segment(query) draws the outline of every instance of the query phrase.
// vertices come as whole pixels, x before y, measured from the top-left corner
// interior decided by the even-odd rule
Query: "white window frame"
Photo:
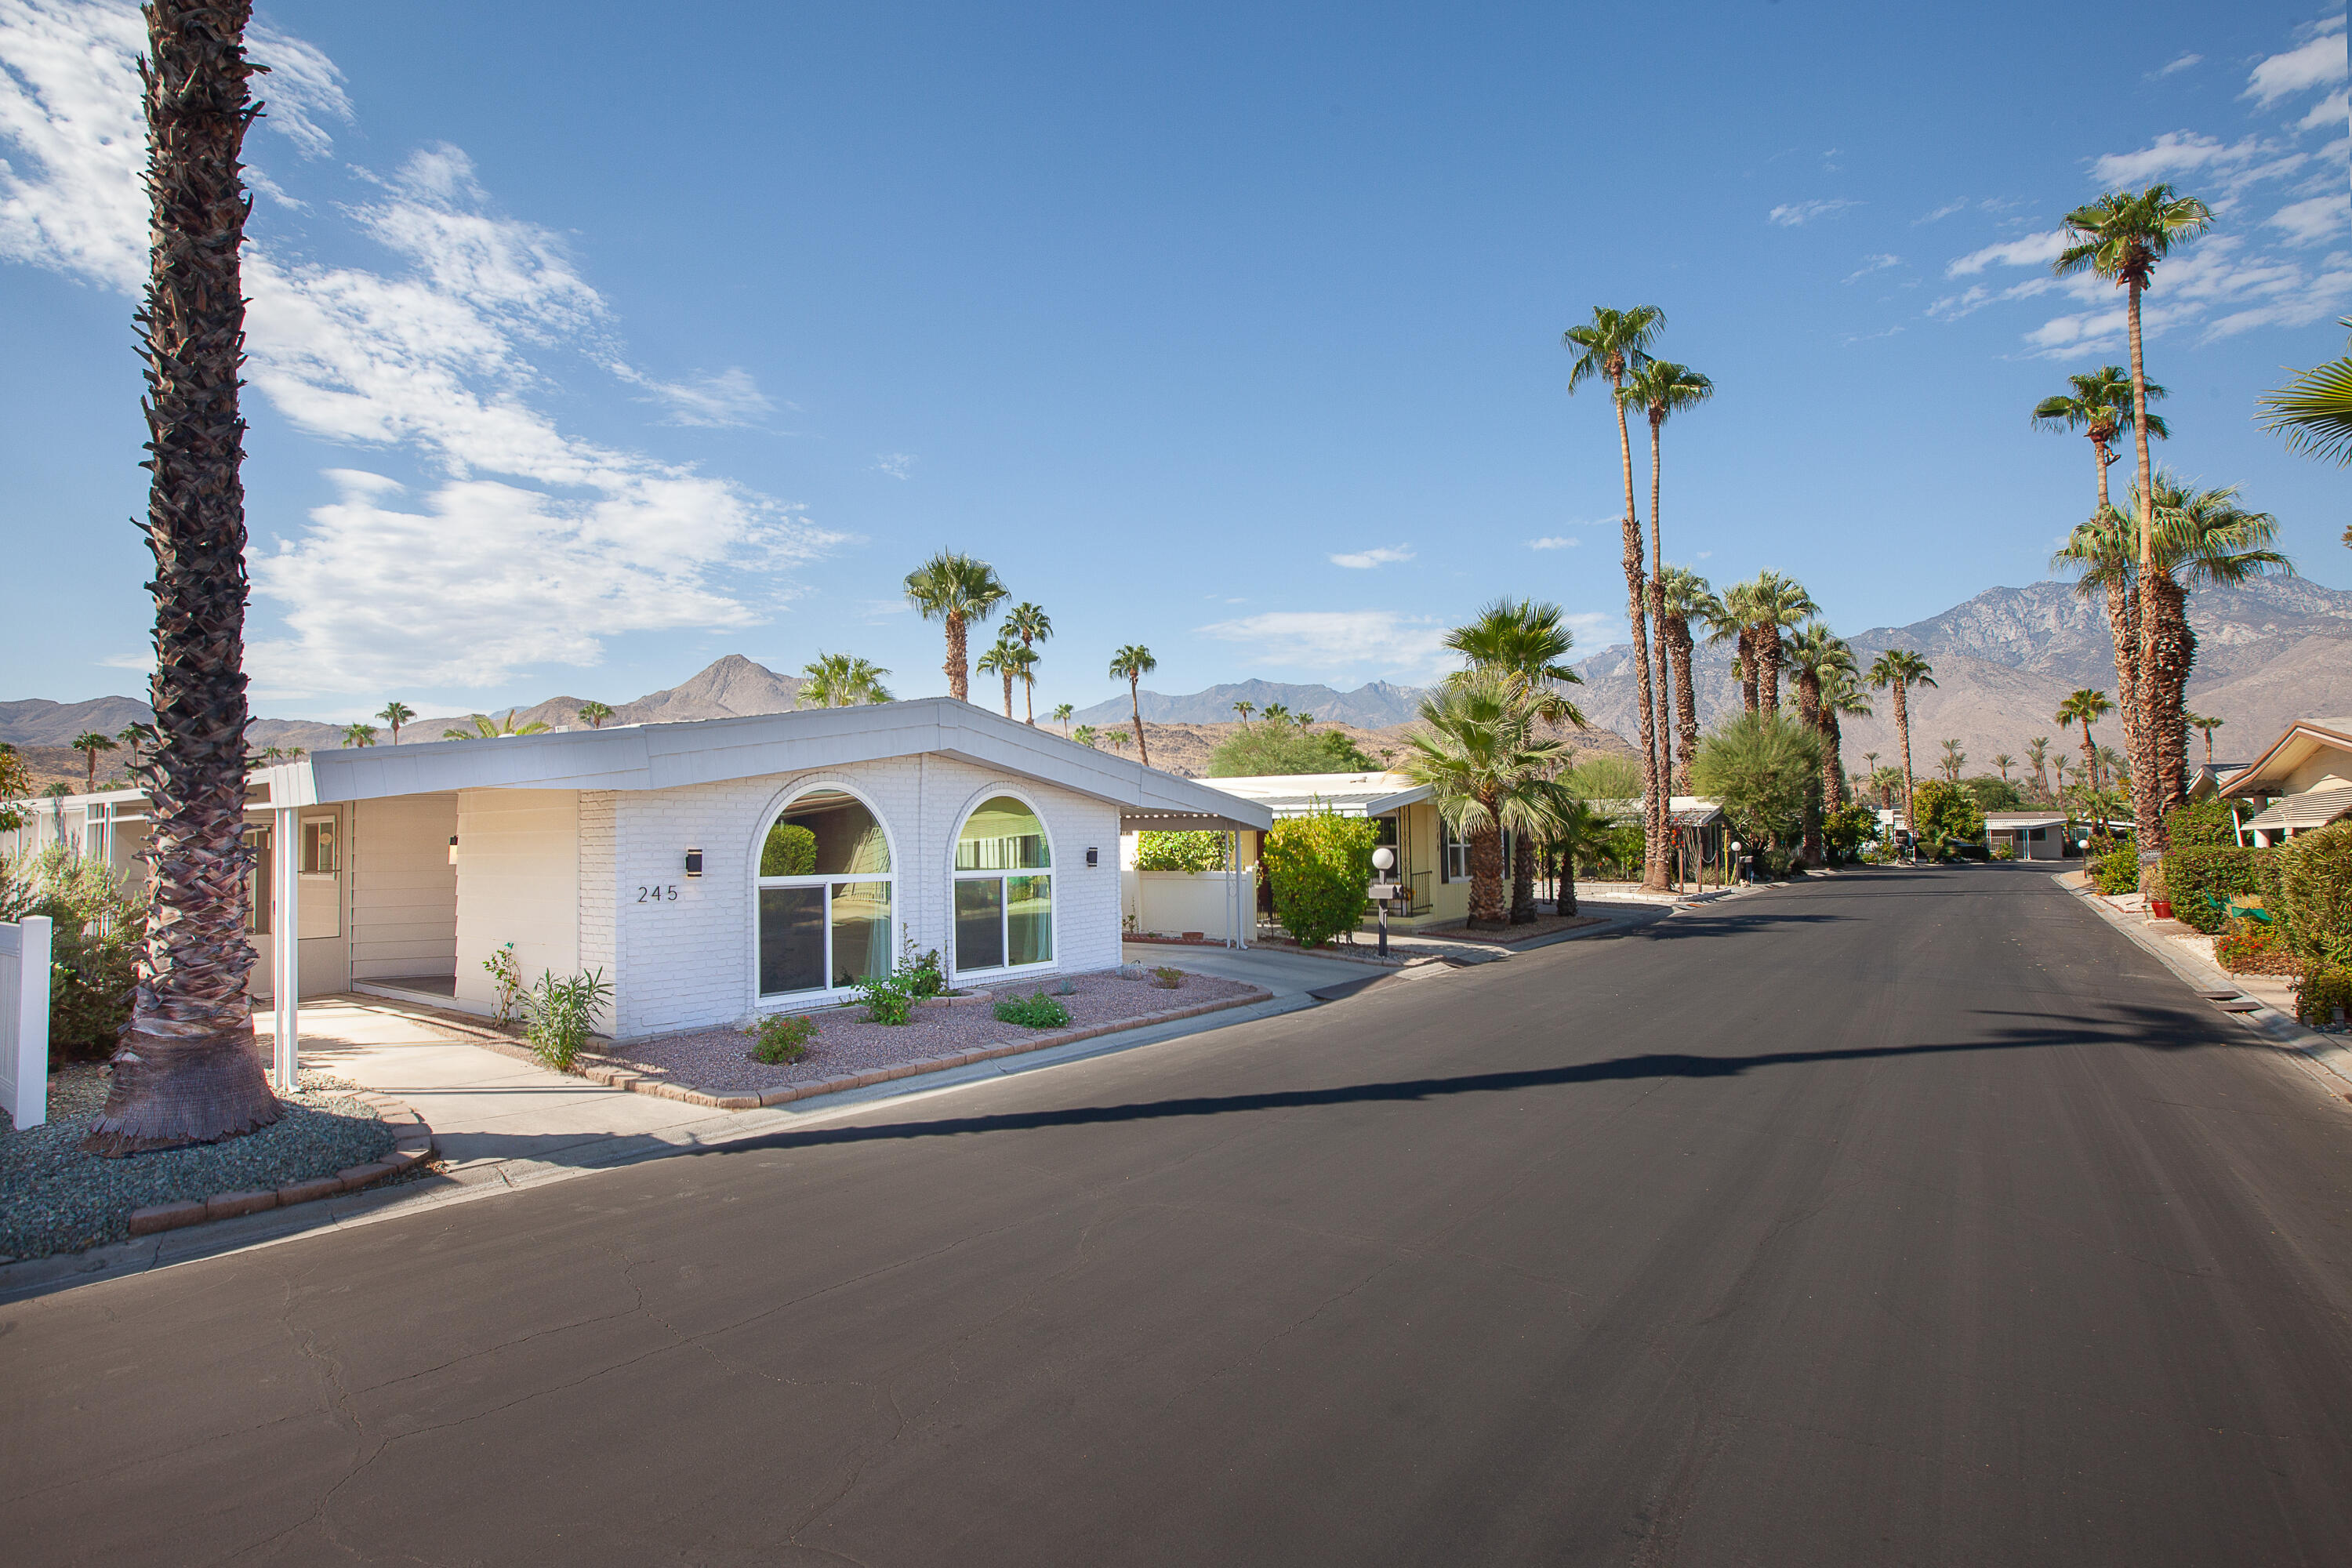
[[[1459,835],[1440,813],[1438,819],[1444,880],[1450,883],[1472,881],[1473,878],[1470,861],[1471,846],[1465,836]]]
[[[947,901],[945,951],[951,978],[1009,978],[1055,972],[1061,962],[1063,941],[1060,930],[1062,856],[1045,813],[1026,791],[1005,784],[992,784],[974,795],[957,816],[946,848],[949,888]],[[1010,877],[1042,875],[1049,879],[1049,937],[1053,955],[1043,962],[1017,965],[1004,964],[981,969],[965,969],[956,962],[956,933],[955,885],[964,881],[1003,880]],[[971,816],[999,797],[1015,800],[1026,808],[1038,824],[1046,847],[1047,865],[1039,868],[962,871],[956,868],[957,849]],[[1000,924],[1003,951],[1010,952],[1009,927],[1010,900],[1001,899]]]
[[[889,889],[891,932],[894,940],[904,927],[900,889],[900,851],[887,817],[871,796],[847,780],[822,777],[801,780],[790,786],[761,818],[751,846],[749,864],[749,985],[755,1012],[787,1012],[838,1004],[855,994],[854,988],[833,985],[833,884],[848,882],[886,882]],[[890,868],[887,873],[823,874],[768,878],[760,874],[761,859],[769,833],[795,803],[819,792],[849,795],[866,808],[882,831]],[[761,894],[763,889],[821,887],[824,890],[822,921],[825,942],[822,971],[827,981],[819,987],[768,994],[760,991]],[[888,973],[895,972],[898,950],[894,942],[887,955]]]

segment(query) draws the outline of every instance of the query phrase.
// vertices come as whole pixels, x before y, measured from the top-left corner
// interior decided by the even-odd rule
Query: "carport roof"
[[[1341,816],[1378,816],[1432,798],[1432,789],[1396,773],[1377,772],[1352,773],[1269,775],[1216,778],[1203,782],[1219,792],[1265,808],[1276,816],[1295,816],[1327,811]]]
[[[320,752],[262,770],[274,805],[288,807],[484,788],[635,791],[656,790],[925,754],[940,754],[1072,791],[1118,805],[1124,826],[1265,829],[1273,819],[1266,808],[1200,783],[1156,770],[947,697],[889,703],[673,723]]]

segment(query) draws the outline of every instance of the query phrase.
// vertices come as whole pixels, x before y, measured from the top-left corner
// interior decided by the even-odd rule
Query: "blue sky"
[[[943,690],[938,631],[903,608],[900,577],[940,545],[977,552],[1054,616],[1038,703],[1108,697],[1110,648],[1149,643],[1168,691],[1228,679],[1426,679],[1442,627],[1503,591],[1560,600],[1590,650],[1623,636],[1615,432],[1601,395],[1568,393],[1559,332],[1599,303],[1663,307],[1665,353],[1715,377],[1717,398],[1667,426],[1666,552],[1723,582],[1770,566],[1802,579],[1843,631],[1928,616],[1992,584],[2032,582],[2092,495],[2086,443],[2030,430],[2026,412],[2068,372],[2122,359],[2116,291],[2047,279],[2057,218],[2108,184],[2168,178],[2216,205],[2217,230],[2165,269],[2149,301],[2149,374],[2173,389],[2167,462],[2273,511],[2308,576],[2352,586],[2344,472],[2292,458],[2251,417],[2281,370],[2340,353],[2352,280],[2342,11],[2295,5],[1911,7],[1782,4],[1610,8],[674,6],[652,27],[642,8],[536,3],[352,5],[269,5],[256,34],[270,117],[254,134],[248,486],[257,712],[356,717],[395,695],[431,713],[572,693],[622,701],[737,651],[789,671],[824,648],[877,659],[902,696]],[[1,699],[142,691],[148,616],[133,308],[144,235],[130,5],[0,0],[0,384]]]

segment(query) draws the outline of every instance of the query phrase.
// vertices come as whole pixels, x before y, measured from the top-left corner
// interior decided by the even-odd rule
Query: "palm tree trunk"
[[[1915,857],[1917,849],[1913,763],[1908,731],[1906,685],[1899,679],[1892,683],[1899,744],[1902,754],[1905,797],[1905,827],[1910,837]]]
[[[2154,578],[2154,504],[2144,363],[2141,307],[2142,281],[2134,276],[2127,285],[2127,321],[2134,398],[2138,504],[2139,582],[2146,592]],[[2136,845],[2144,869],[2163,848],[2162,794],[2156,752],[2158,727],[2150,702],[2152,680],[2144,678],[2140,684],[2138,734],[2126,734],[2132,774]],[[2140,619],[2137,665],[2145,678],[2157,665],[2154,619],[2144,604]]]
[[[1809,792],[1801,851],[1809,866],[1821,867],[1826,859],[1822,834],[1822,818],[1828,795],[1825,782],[1818,777],[1813,789]],[[1818,735],[1822,731],[1819,679],[1808,670],[1799,674],[1797,691],[1801,722]],[[1826,746],[1821,773],[1827,773]]]
[[[1013,673],[1010,668],[1003,671],[1003,714],[1009,721],[1013,717]]]
[[[1693,641],[1685,620],[1676,618],[1672,649],[1676,724],[1680,743],[1674,792],[1688,795],[1692,791],[1690,770],[1698,742],[1698,723],[1692,681]]]
[[[961,614],[950,612],[945,617],[946,637],[946,656],[943,668],[948,678],[950,696],[958,701],[969,700],[967,627]]]
[[[247,207],[238,159],[253,113],[243,41],[249,0],[150,0],[148,59],[141,66],[150,143],[151,279],[142,312],[151,479],[148,539],[155,558],[156,669],[151,692],[158,741],[139,770],[153,804],[148,858],[153,868],[145,944],[106,1103],[83,1148],[108,1156],[214,1141],[270,1124],[282,1114],[256,1056],[247,982],[254,953],[246,934],[247,849],[244,837],[246,690],[241,646],[247,584],[238,397],[244,316],[240,254]]]
[[[1635,507],[1629,432],[1622,402],[1613,399],[1621,437],[1621,462],[1626,507],[1622,528],[1623,542],[1622,561],[1629,594],[1629,622],[1635,658],[1639,710],[1639,746],[1643,772],[1644,847],[1643,889],[1653,890],[1664,889],[1662,837],[1662,810],[1641,531]],[[1612,386],[1622,386],[1622,376],[1612,376]]]
[[[1847,791],[1842,756],[1842,725],[1835,710],[1825,708],[1821,714],[1819,729],[1823,743],[1823,793],[1830,810],[1842,809],[1847,803]]]
[[[1508,920],[1511,924],[1532,923],[1538,916],[1535,887],[1536,854],[1528,834],[1522,830],[1514,835],[1513,851],[1509,858],[1512,886]]]
[[[2195,638],[2186,617],[2186,594],[2168,574],[2159,573],[2148,582],[2140,613],[2153,624],[2150,639],[2156,654],[2144,683],[2152,689],[2142,698],[2154,721],[2152,742],[2159,809],[2167,810],[2185,798],[2188,759],[2185,718],[2185,685],[2193,668]]]
[[[1139,711],[1139,675],[1130,677],[1131,709],[1133,717],[1133,726],[1137,740],[1139,758],[1144,766],[1149,767],[1148,745]]]
[[[1756,659],[1760,710],[1768,715],[1777,715],[1780,703],[1780,675],[1782,649],[1782,640],[1779,626],[1769,622],[1759,624]]]
[[[1575,879],[1575,857],[1573,847],[1563,846],[1559,850],[1559,872],[1556,882],[1555,910],[1559,917],[1572,917],[1579,912]]]
[[[1748,715],[1759,712],[1759,698],[1753,631],[1752,627],[1743,626],[1738,635],[1736,645],[1736,656],[1745,710]]]
[[[2104,517],[2110,506],[2108,475],[2109,463],[2105,444],[2094,442],[2097,505],[2094,517]]]
[[[1029,727],[1035,727],[1034,709],[1034,679],[1025,679],[1024,687],[1024,701],[1025,722]]]
[[[1660,577],[1663,570],[1661,508],[1662,491],[1662,418],[1654,413],[1650,419],[1653,468],[1650,573],[1647,586],[1648,607],[1655,646],[1658,689],[1655,726],[1659,760],[1661,837],[1670,831],[1671,800],[1675,773],[1671,710],[1672,690],[1664,601]]]
[[[87,749],[85,752],[87,765],[86,773],[86,787],[85,794],[92,794],[95,790],[95,759],[98,752],[93,749]]]
[[[1473,831],[1470,838],[1472,883],[1467,922],[1473,926],[1497,927],[1508,922],[1503,886],[1504,873],[1500,827],[1491,814],[1486,826]],[[1490,814],[1495,803],[1489,803]]]

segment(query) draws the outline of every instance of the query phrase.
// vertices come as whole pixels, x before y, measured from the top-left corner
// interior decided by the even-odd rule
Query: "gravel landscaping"
[[[78,1146],[105,1102],[110,1075],[105,1064],[78,1063],[51,1077],[47,1122],[21,1132],[0,1112],[0,1261],[72,1252],[127,1238],[129,1214],[145,1205],[205,1198],[225,1192],[268,1189],[320,1177],[382,1158],[394,1148],[394,1133],[367,1103],[350,1097],[355,1086],[320,1072],[305,1071],[279,1121],[258,1131],[210,1145],[107,1159],[81,1152]]]
[[[629,1068],[646,1077],[719,1095],[753,1093],[1040,1037],[1060,1030],[1034,1030],[996,1020],[990,1002],[978,1000],[944,1007],[919,1006],[911,1022],[898,1026],[870,1023],[861,1005],[814,1013],[818,1028],[806,1058],[795,1064],[770,1066],[750,1058],[751,1039],[738,1028],[708,1029],[609,1047],[596,1058],[602,1064]],[[1076,994],[1055,996],[1069,1011],[1071,1030],[1253,994],[1258,988],[1239,981],[1186,973],[1177,989],[1164,989],[1150,978],[1129,980],[1114,971],[1072,977]],[[1039,989],[1055,995],[1063,981],[1052,978],[994,990],[995,1000],[1028,995]]]

